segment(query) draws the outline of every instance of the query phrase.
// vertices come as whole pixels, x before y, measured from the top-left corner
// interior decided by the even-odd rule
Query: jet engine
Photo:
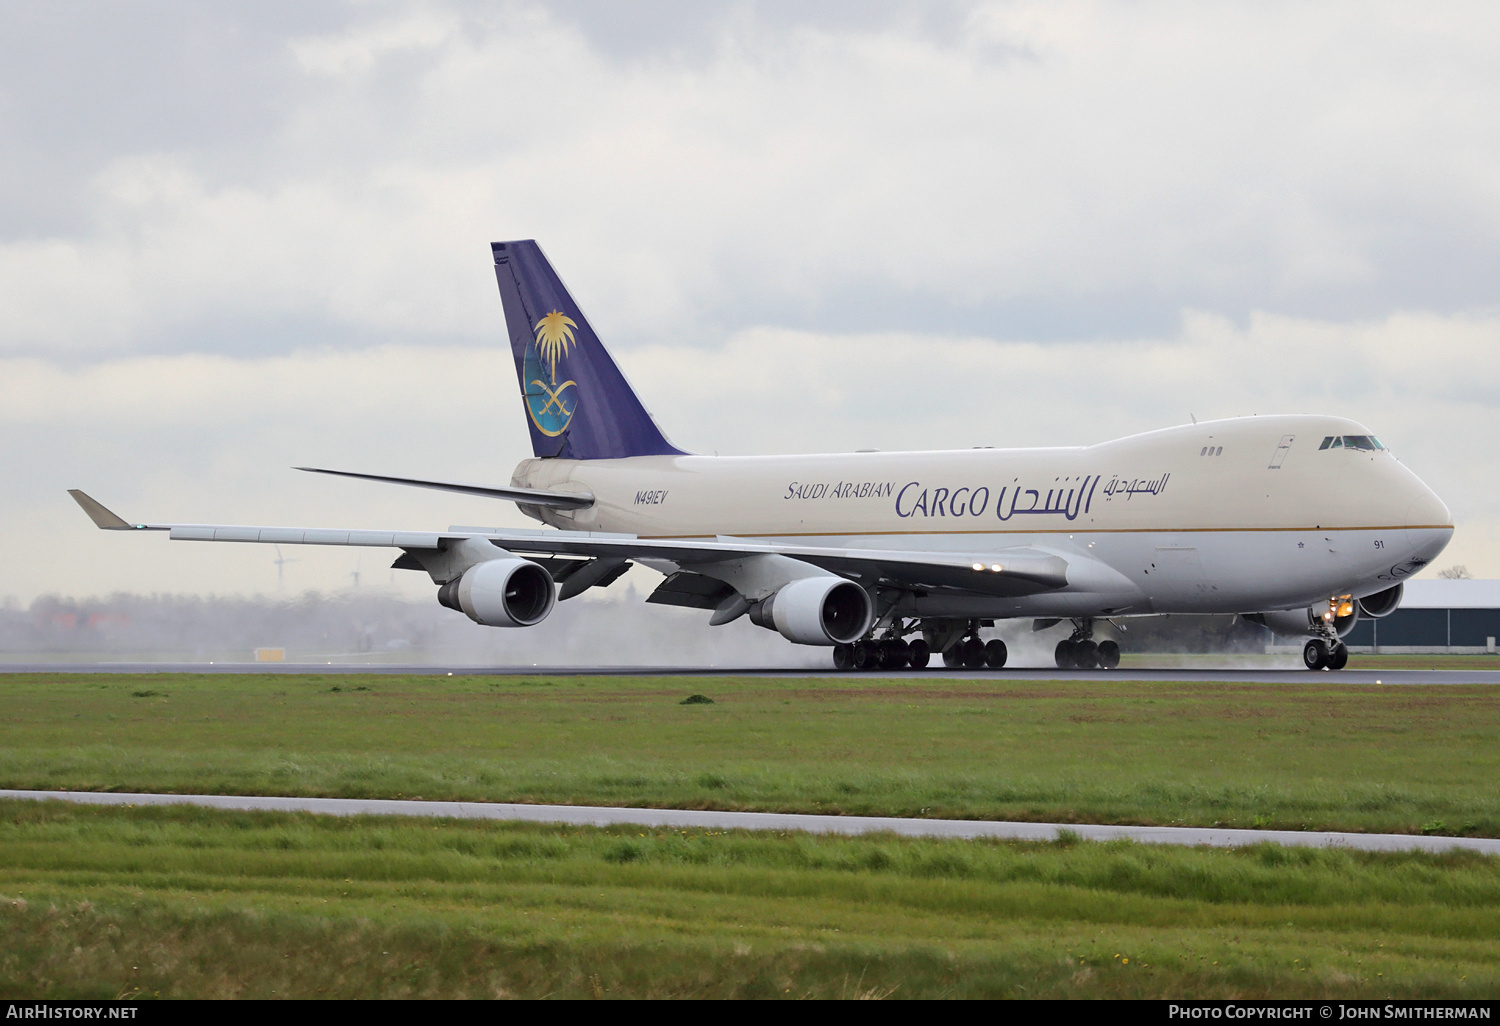
[[[1358,610],[1361,617],[1377,619],[1388,616],[1399,608],[1404,593],[1404,581],[1384,591],[1357,600]]]
[[[792,581],[752,608],[749,614],[754,623],[776,631],[789,640],[798,644],[828,646],[851,643],[865,635],[873,615],[872,603],[867,591],[852,582],[835,577],[819,576]]]
[[[516,558],[500,558],[479,563],[439,588],[438,600],[443,606],[461,611],[481,625],[500,627],[528,627],[540,622],[551,612],[556,600],[553,578],[545,569],[536,563]]]

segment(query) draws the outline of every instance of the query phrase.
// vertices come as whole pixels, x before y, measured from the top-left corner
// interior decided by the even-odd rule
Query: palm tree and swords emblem
[[[566,429],[576,408],[576,400],[571,407],[564,401],[566,389],[578,387],[574,379],[557,383],[557,362],[568,355],[569,348],[577,345],[575,337],[576,321],[555,309],[536,322],[534,344],[527,348],[525,366],[527,407],[537,428],[545,434],[554,436]]]

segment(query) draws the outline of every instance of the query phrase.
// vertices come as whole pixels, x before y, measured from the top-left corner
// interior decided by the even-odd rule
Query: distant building
[[[1500,633],[1500,580],[1433,580],[1407,580],[1401,605],[1393,614],[1379,620],[1361,619],[1344,640],[1352,652],[1417,653],[1494,653]]]

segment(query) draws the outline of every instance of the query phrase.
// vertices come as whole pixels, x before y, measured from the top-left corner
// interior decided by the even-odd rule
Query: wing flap
[[[718,579],[695,573],[677,572],[665,579],[646,599],[646,603],[670,605],[688,608],[714,609],[726,598],[734,593],[734,589]]]

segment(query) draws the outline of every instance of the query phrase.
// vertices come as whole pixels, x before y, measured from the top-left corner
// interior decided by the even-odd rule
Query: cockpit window
[[[1375,436],[1356,435],[1352,436],[1326,436],[1319,448],[1323,450],[1334,448],[1344,448],[1368,451],[1385,450],[1385,446]]]

